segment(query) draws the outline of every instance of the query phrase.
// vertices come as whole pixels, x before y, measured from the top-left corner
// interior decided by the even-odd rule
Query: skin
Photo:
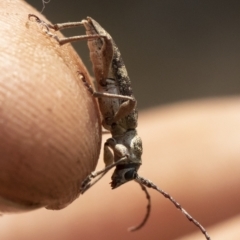
[[[2,212],[35,208],[42,205],[52,209],[58,209],[64,207],[78,196],[81,182],[95,167],[99,156],[101,140],[101,125],[96,102],[90,95],[80,79],[78,71],[85,75],[87,82],[89,77],[83,64],[70,45],[61,47],[52,39],[48,37],[34,20],[28,20],[28,13],[39,14],[23,1],[7,2],[2,1],[0,7],[5,10],[1,17],[2,26],[1,52],[0,109],[0,117],[1,121],[0,128],[1,135],[0,152],[0,168],[5,170],[0,172],[0,181],[4,183],[0,187],[0,196],[20,205],[18,206],[0,207]]]
[[[230,239],[234,240],[239,238],[239,214],[240,148],[240,116],[239,112],[240,98],[209,99],[182,103],[159,107],[140,113],[138,132],[143,140],[143,164],[139,171],[140,175],[150,179],[157,185],[170,193],[199,221],[206,227],[212,239]],[[81,167],[68,176],[61,167],[54,171],[44,168],[53,176],[54,186],[61,186],[64,179],[73,180],[79,175],[79,182],[85,173],[94,169],[100,148],[99,133],[100,126],[95,103],[82,84],[78,84],[76,70],[86,71],[69,46],[60,47],[42,34],[35,35],[42,31],[33,24],[26,29],[27,13],[37,13],[21,0],[12,6],[8,3],[0,7],[1,11],[11,13],[22,12],[13,18],[2,18],[8,23],[12,24],[11,30],[1,38],[1,53],[7,53],[4,58],[0,58],[2,73],[0,87],[1,92],[6,93],[6,83],[17,80],[11,72],[17,71],[19,77],[17,83],[25,79],[27,87],[34,80],[34,85],[31,89],[34,93],[31,99],[28,91],[23,91],[14,84],[10,84],[10,98],[1,98],[0,104],[12,102],[15,104],[4,104],[4,111],[0,112],[0,120],[5,123],[13,111],[17,111],[21,123],[30,124],[36,123],[37,116],[42,116],[40,125],[48,126],[46,132],[50,134],[54,126],[67,122],[62,128],[67,132],[64,136],[58,133],[53,134],[54,149],[62,149],[71,155],[64,154],[65,158],[59,160],[58,154],[51,153],[51,161],[67,163],[70,169],[76,169],[75,161],[80,153]],[[158,193],[149,189],[152,199],[152,213],[145,227],[136,233],[127,233],[126,228],[139,222],[145,212],[146,200],[142,191],[136,183],[130,182],[113,191],[109,187],[110,172],[95,186],[66,208],[60,211],[53,211],[42,209],[22,214],[6,215],[0,218],[1,224],[0,239],[77,239],[112,239],[181,239],[201,240],[205,238],[186,218]],[[26,178],[26,182],[36,181],[35,187],[16,194],[20,186],[13,187],[11,181],[5,182],[1,179],[1,196],[6,196],[19,205],[12,207],[12,212],[16,213],[23,204],[27,208],[26,200],[36,202],[36,199],[45,204],[69,196],[69,189],[63,186],[59,195],[54,198],[49,197],[52,183],[47,177],[43,177],[44,181],[37,181],[32,172],[39,168],[39,164],[50,159],[45,156],[53,147],[47,148],[45,153],[42,148],[28,146],[24,149],[20,143],[27,139],[29,129],[21,132],[22,127],[16,128],[15,121],[8,121],[8,125],[1,128],[0,135],[0,150],[9,149],[6,153],[1,152],[1,173],[6,173],[10,179],[14,179],[13,173],[17,174],[16,169],[17,164],[8,165],[6,160],[17,161],[24,152],[24,159],[31,160],[31,169],[24,171],[21,180]],[[32,54],[31,48],[20,45],[27,39],[31,46],[46,46],[38,57]],[[55,89],[60,89],[69,100],[67,107],[53,94]],[[35,146],[41,146],[48,141],[50,135],[44,134]],[[43,115],[48,106],[55,106],[55,112],[50,115]],[[32,104],[40,112],[36,115],[23,113],[31,110]],[[17,32],[20,42],[11,40],[21,26],[25,30]],[[87,143],[78,136],[92,136],[92,140]],[[48,80],[46,86],[41,85],[43,72]],[[88,118],[80,112],[85,109],[91,112]],[[20,49],[20,55],[14,51],[8,51],[10,46],[14,49]],[[68,145],[68,139],[74,138],[70,145],[63,147],[62,142]],[[1,211],[10,207],[2,202]],[[10,138],[7,131],[2,131],[7,128],[12,129]],[[38,132],[37,125],[33,125],[32,132]],[[103,167],[101,154],[98,169]],[[51,122],[57,115],[61,121]],[[75,193],[72,188],[71,192],[74,199]],[[38,95],[42,101],[36,101]],[[64,178],[59,180],[64,171]],[[51,51],[45,50],[48,45]],[[26,35],[26,31],[34,34]],[[76,112],[77,118],[71,113]],[[103,143],[107,137],[103,136]],[[27,76],[31,76],[29,82]]]

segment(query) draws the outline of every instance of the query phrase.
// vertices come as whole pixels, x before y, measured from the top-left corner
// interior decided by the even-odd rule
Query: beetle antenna
[[[140,224],[136,226],[130,227],[128,230],[132,232],[138,230],[144,226],[148,219],[150,214],[151,208],[151,199],[150,195],[147,190],[147,189],[142,183],[138,182],[144,192],[145,192],[148,203],[147,206],[147,211],[144,217],[144,218]]]
[[[137,175],[136,179],[134,180],[141,184],[149,188],[152,188],[156,190],[161,193],[164,197],[169,199],[175,206],[177,208],[187,217],[189,221],[193,222],[193,224],[199,228],[204,235],[207,240],[211,240],[211,239],[206,230],[202,225],[187,212],[173,197],[166,192],[156,186],[155,184],[148,180],[144,178]]]

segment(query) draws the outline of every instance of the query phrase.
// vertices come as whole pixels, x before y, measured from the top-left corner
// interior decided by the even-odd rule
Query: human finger
[[[96,102],[88,92],[77,73],[79,70],[86,78],[90,78],[83,64],[72,48],[70,44],[60,47],[56,41],[48,36],[34,19],[28,19],[28,14],[33,13],[39,16],[41,15],[24,1],[18,0],[14,1],[1,1],[0,29],[1,33],[0,44],[0,65],[1,69],[0,88],[0,194],[0,212],[8,212],[25,211],[44,206],[53,209],[62,208],[74,200],[79,194],[80,184],[89,172],[93,171],[97,161],[100,149],[101,138],[100,134],[101,126]]]

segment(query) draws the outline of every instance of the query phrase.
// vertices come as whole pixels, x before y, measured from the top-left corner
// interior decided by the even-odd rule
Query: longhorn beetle
[[[155,189],[168,199],[192,222],[201,230],[207,240],[211,239],[204,227],[197,221],[174,199],[167,193],[159,188],[152,182],[138,175],[137,171],[142,163],[141,157],[142,153],[142,142],[136,131],[138,117],[138,113],[136,107],[137,102],[133,95],[131,84],[127,71],[118,48],[110,35],[93,19],[88,17],[80,22],[73,22],[57,24],[52,25],[44,22],[35,15],[29,13],[29,18],[35,18],[35,21],[42,25],[45,33],[52,37],[61,45],[68,43],[85,39],[88,41],[88,47],[90,51],[90,55],[96,82],[96,90],[86,81],[84,75],[79,73],[80,77],[93,97],[97,97],[102,118],[102,126],[111,133],[112,137],[106,140],[104,147],[104,156],[105,168],[99,171],[93,172],[82,182],[80,192],[82,194],[86,191],[104,176],[111,168],[116,167],[112,176],[111,188],[114,189],[127,182],[133,180],[140,184],[141,188],[145,192],[148,202],[146,215],[139,225],[131,228],[130,231],[134,231],[139,229],[144,226],[149,216],[151,207],[150,196],[146,187]],[[86,31],[86,35],[76,36],[65,38],[60,38],[49,30],[51,29],[55,31],[78,26],[84,26]]]

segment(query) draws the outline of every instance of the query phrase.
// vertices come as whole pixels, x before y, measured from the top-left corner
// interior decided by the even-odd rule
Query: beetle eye
[[[124,174],[125,180],[129,181],[135,179],[136,173],[135,169],[132,169],[128,171]]]

